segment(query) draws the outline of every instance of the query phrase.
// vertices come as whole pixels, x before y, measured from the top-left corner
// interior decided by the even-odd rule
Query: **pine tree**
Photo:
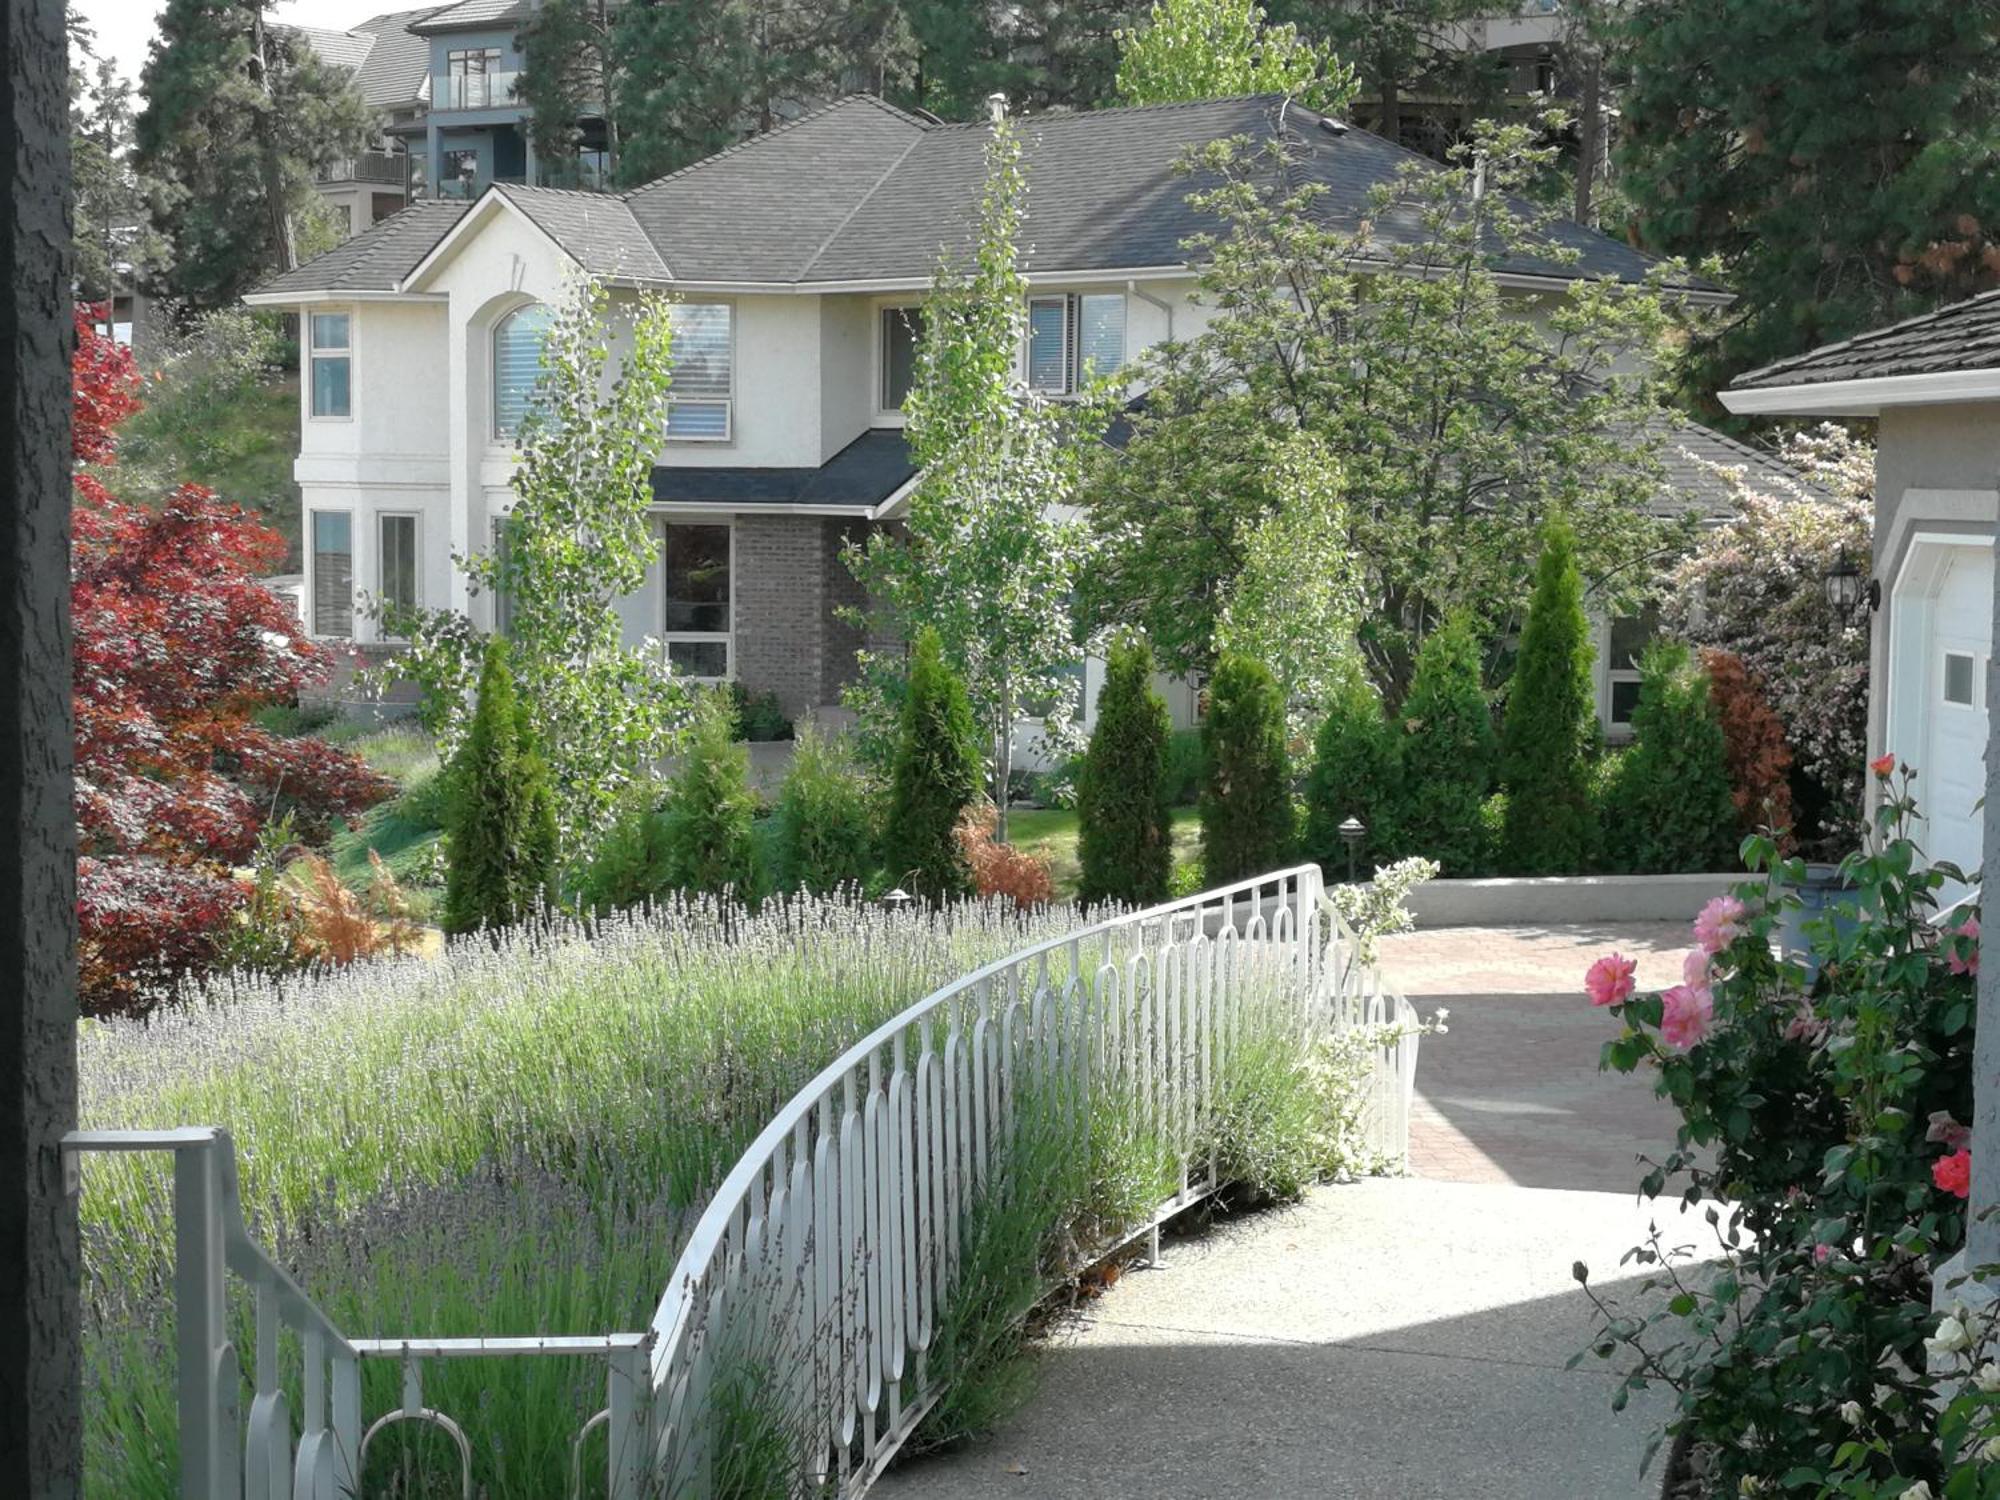
[[[1260,663],[1244,656],[1224,655],[1210,680],[1208,711],[1202,727],[1208,774],[1200,805],[1204,881],[1213,888],[1280,867],[1291,853],[1295,827],[1285,735],[1285,702],[1274,675]]]
[[[1171,723],[1166,704],[1152,686],[1153,658],[1142,639],[1114,645],[1107,660],[1106,677],[1098,699],[1097,722],[1078,775],[1080,898],[1086,905],[1109,900],[1132,906],[1152,905],[1167,898],[1172,860],[1172,841],[1165,770]]]
[[[756,802],[748,783],[748,755],[735,740],[734,708],[725,692],[711,690],[697,700],[693,725],[667,806],[663,834],[665,875],[671,888],[692,894],[733,894],[738,900],[753,900],[758,893],[752,830]]]
[[[1328,876],[1344,878],[1349,848],[1338,830],[1350,815],[1361,821],[1367,832],[1354,854],[1364,869],[1388,848],[1384,823],[1389,816],[1395,785],[1394,746],[1380,697],[1357,666],[1337,685],[1330,708],[1316,735],[1314,764],[1307,780],[1303,856],[1318,863]]]
[[[301,37],[265,24],[263,0],[167,0],[141,80],[146,103],[135,124],[136,166],[158,183],[152,207],[154,222],[173,248],[170,290],[194,307],[229,305],[253,285],[314,249],[311,227],[325,225],[325,208],[314,187],[315,168],[356,155],[377,132],[376,120],[343,70],[323,64]]]
[[[885,866],[888,879],[933,902],[971,893],[971,871],[955,830],[979,791],[981,776],[978,736],[963,682],[945,661],[936,631],[926,628],[914,640],[900,721],[884,835]]]
[[[1491,713],[1482,685],[1480,644],[1469,616],[1455,614],[1427,637],[1419,650],[1409,692],[1398,716],[1401,732],[1397,742],[1397,790],[1387,829],[1398,855],[1418,855],[1435,860],[1449,877],[1475,874],[1482,852],[1480,808],[1493,785],[1497,748]]]
[[[449,770],[447,873],[443,925],[452,934],[500,928],[525,919],[550,897],[555,873],[556,845],[555,811],[546,769],[523,706],[517,698],[504,639],[487,643],[473,719],[464,743]]]
[[[1604,813],[1606,854],[1614,867],[1629,873],[1696,873],[1737,869],[1738,817],[1728,776],[1726,739],[1714,707],[1708,679],[1685,644],[1658,641],[1643,658],[1640,697],[1633,714],[1634,742],[1616,765]]]
[[[148,184],[139,177],[131,162],[134,122],[131,84],[119,75],[114,61],[91,54],[87,42],[77,39],[71,78],[71,152],[74,199],[75,286],[80,302],[106,301],[128,279],[148,284],[164,270],[170,257],[166,243],[147,221]]]
[[[1507,873],[1531,876],[1579,873],[1594,846],[1594,814],[1589,793],[1589,763],[1599,745],[1593,672],[1594,650],[1583,605],[1583,581],[1575,559],[1575,536],[1566,522],[1554,518],[1545,526],[1539,567],[1513,675],[1502,744],[1501,781],[1508,795],[1501,859]]]
[[[864,883],[872,870],[877,841],[874,825],[872,790],[843,743],[807,723],[799,727],[792,758],[773,813],[778,883],[785,889],[825,894]]]
[[[1638,209],[1634,229],[1646,247],[1693,259],[1720,256],[1726,281],[1738,298],[1716,344],[1697,351],[1691,384],[1704,395],[1738,372],[1992,286],[2000,260],[2000,149],[1990,124],[2000,109],[2000,33],[1989,5],[1914,0],[1637,0],[1616,10],[1608,63],[1631,78],[1620,97],[1618,174],[1624,194]]]

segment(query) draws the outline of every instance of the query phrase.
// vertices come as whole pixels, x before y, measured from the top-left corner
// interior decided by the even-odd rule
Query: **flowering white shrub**
[[[1365,962],[1373,961],[1378,937],[1412,930],[1415,920],[1403,902],[1411,891],[1439,875],[1439,864],[1422,857],[1410,857],[1376,869],[1371,882],[1330,886],[1327,897],[1355,934],[1359,956]]]

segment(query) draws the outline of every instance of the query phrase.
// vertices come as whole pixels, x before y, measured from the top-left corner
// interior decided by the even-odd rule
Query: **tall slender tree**
[[[1594,650],[1583,605],[1583,581],[1576,562],[1574,534],[1565,522],[1554,518],[1544,526],[1542,553],[1510,689],[1501,752],[1501,779],[1508,796],[1501,857],[1509,873],[1527,875],[1573,874],[1581,870],[1594,842],[1587,767],[1599,741],[1593,674]]]
[[[877,530],[847,559],[871,595],[880,633],[906,640],[923,625],[938,631],[947,659],[963,673],[987,750],[1000,841],[1005,842],[1007,790],[1017,727],[1032,714],[1051,743],[1067,744],[1073,736],[1076,646],[1070,600],[1085,552],[1086,528],[1064,512],[1076,499],[1087,454],[1109,418],[1108,383],[1089,386],[1077,402],[1052,400],[1021,386],[1016,361],[1025,335],[1026,289],[1017,247],[1028,195],[1018,134],[1003,116],[991,128],[977,241],[969,268],[941,262],[926,309],[915,384],[905,406],[906,432],[920,475],[902,531]],[[880,701],[894,664],[863,658],[867,671],[857,697]]]
[[[1141,105],[1274,92],[1286,94],[1321,112],[1338,112],[1354,95],[1354,73],[1290,24],[1267,24],[1263,7],[1252,0],[1157,0],[1141,25],[1118,33],[1121,49],[1116,83],[1120,103]]]
[[[1126,641],[1112,648],[1097,706],[1098,719],[1078,777],[1080,900],[1089,903],[1109,900],[1140,907],[1166,899],[1173,855],[1165,760],[1171,725],[1166,704],[1152,686],[1153,658],[1144,641]]]
[[[542,0],[516,36],[523,64],[515,93],[531,110],[529,132],[538,160],[559,176],[565,163],[574,166],[581,143],[580,119],[596,112],[603,120],[607,172],[615,180],[619,165],[618,95],[626,61],[616,44],[616,9],[611,0]]]
[[[326,237],[324,209],[313,187],[314,169],[362,150],[376,130],[374,118],[344,71],[324,64],[304,41],[288,31],[266,26],[262,0],[166,0],[141,81],[146,102],[135,123],[136,166],[157,182],[151,207],[154,223],[174,248],[170,289],[191,305],[209,307],[227,304],[315,241]]]
[[[170,259],[168,246],[150,222],[147,185],[133,167],[134,115],[132,85],[120,75],[113,60],[95,55],[87,38],[73,38],[71,85],[71,153],[74,199],[75,286],[79,300],[96,303],[108,299],[123,281],[149,282],[164,269]]]

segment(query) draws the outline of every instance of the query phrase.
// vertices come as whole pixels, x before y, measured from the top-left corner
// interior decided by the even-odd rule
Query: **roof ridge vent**
[[[1321,129],[1330,134],[1337,136],[1346,134],[1349,128],[1345,122],[1326,116],[1320,116],[1318,122]]]

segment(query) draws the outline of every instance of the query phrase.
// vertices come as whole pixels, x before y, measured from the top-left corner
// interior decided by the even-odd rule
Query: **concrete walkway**
[[[1635,1152],[1663,1149],[1674,1123],[1643,1080],[1600,1076],[1595,1060],[1610,1023],[1581,998],[1581,972],[1610,946],[1640,959],[1643,985],[1675,980],[1686,930],[1664,925],[1611,932],[1571,929],[1462,930],[1408,935],[1384,946],[1383,966],[1427,1014],[1440,1002],[1451,1007],[1450,1035],[1427,1042],[1420,1057],[1412,1177],[1320,1190],[1294,1208],[1241,1218],[1168,1240],[1164,1270],[1133,1270],[1040,1352],[1041,1386],[1029,1406],[989,1441],[895,1470],[875,1492],[915,1500],[1329,1497],[1375,1500],[1643,1500],[1658,1493],[1658,1469],[1641,1478],[1639,1459],[1663,1408],[1642,1398],[1621,1416],[1608,1410],[1613,1379],[1597,1361],[1563,1369],[1591,1331],[1590,1310],[1570,1276],[1574,1260],[1587,1261],[1599,1286],[1620,1289],[1620,1255],[1644,1236],[1653,1211],[1634,1201]]]

